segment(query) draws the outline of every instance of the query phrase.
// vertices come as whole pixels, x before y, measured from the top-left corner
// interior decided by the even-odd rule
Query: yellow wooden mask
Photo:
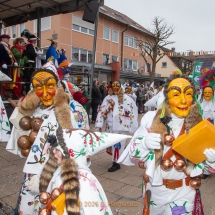
[[[211,87],[208,87],[204,88],[203,92],[203,96],[206,101],[210,101],[212,99],[213,95],[213,91]]]
[[[129,94],[133,94],[132,87],[130,86],[128,86],[125,91],[125,93]]]
[[[181,118],[187,117],[190,111],[193,100],[193,98],[194,92],[193,87],[189,81],[183,78],[177,78],[173,80],[169,83],[167,94],[169,104],[172,112],[177,116]]]
[[[117,81],[115,81],[112,83],[112,87],[113,93],[117,95],[119,92],[121,88],[121,84]]]
[[[48,106],[52,105],[54,101],[54,97],[56,93],[57,87],[57,82],[55,76],[50,73],[45,71],[41,71],[41,72],[36,73],[32,79],[32,83],[35,90],[36,94],[40,99],[44,106]]]

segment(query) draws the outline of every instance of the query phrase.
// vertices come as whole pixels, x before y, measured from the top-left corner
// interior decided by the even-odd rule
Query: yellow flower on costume
[[[122,116],[121,112],[120,114],[119,112],[118,116]]]

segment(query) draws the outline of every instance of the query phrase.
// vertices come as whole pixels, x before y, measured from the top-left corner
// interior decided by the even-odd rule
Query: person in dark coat
[[[107,82],[105,81],[103,81],[102,84],[99,89],[102,96],[101,101],[102,103],[104,99],[107,95],[107,88],[106,90]]]
[[[8,76],[13,79],[13,73],[12,75],[13,70],[14,69],[7,67],[12,65],[14,66],[18,66],[17,62],[16,61],[10,48],[9,42],[10,38],[10,36],[6,34],[4,34],[0,36],[0,63],[1,71]],[[5,95],[5,87],[2,87],[2,91],[1,94],[3,98]]]
[[[26,47],[26,49],[23,53],[23,58],[27,58],[26,59],[24,66],[26,67],[30,67],[30,68],[23,70],[24,74],[23,78],[24,82],[30,82],[31,82],[31,78],[32,74],[34,71],[36,67],[36,59],[37,55],[36,46],[38,38],[34,35],[30,35],[28,38],[28,43]],[[30,83],[29,84],[25,84],[25,88],[26,94],[30,89]]]
[[[97,115],[97,111],[98,107],[99,106],[101,102],[101,98],[102,96],[99,90],[98,85],[98,81],[94,80],[93,82],[92,93],[92,119],[91,123],[94,124],[95,124],[96,119]]]

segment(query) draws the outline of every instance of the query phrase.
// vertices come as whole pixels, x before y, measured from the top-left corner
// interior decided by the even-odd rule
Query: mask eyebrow
[[[190,90],[190,88],[194,90],[194,87],[191,85],[187,86],[184,88],[184,94],[189,88]]]
[[[42,81],[39,79],[35,77],[31,78],[35,80],[38,82],[42,85],[43,85]]]
[[[44,80],[44,84],[48,84],[46,83],[51,79],[56,79],[52,76],[48,77],[48,78]]]
[[[176,90],[180,92],[181,94],[181,88],[180,88],[176,86],[174,86],[170,87],[167,91],[167,93],[171,91],[172,90]]]

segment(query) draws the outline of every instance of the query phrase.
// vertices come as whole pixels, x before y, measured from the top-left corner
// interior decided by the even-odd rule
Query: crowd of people
[[[215,71],[213,69],[205,75],[200,89],[194,85],[193,80],[182,74],[175,74],[168,78],[163,86],[157,86],[135,82],[131,83],[121,83],[119,79],[111,82],[93,80],[92,95],[88,95],[86,88],[89,84],[82,82],[77,86],[65,80],[65,67],[69,66],[65,50],[57,51],[57,42],[50,39],[51,44],[46,54],[46,58],[42,64],[42,51],[36,47],[37,37],[27,32],[23,32],[27,39],[27,45],[23,38],[16,38],[13,48],[9,46],[9,35],[1,35],[0,54],[0,62],[4,75],[10,77],[18,82],[24,80],[26,93],[23,93],[23,87],[17,83],[3,86],[2,97],[6,97],[6,91],[15,91],[17,97],[22,97],[17,104],[12,103],[15,109],[10,120],[14,126],[10,132],[9,122],[1,100],[1,141],[7,141],[6,150],[26,159],[23,170],[25,174],[16,205],[14,215],[42,215],[47,214],[60,215],[113,215],[104,191],[100,183],[90,169],[91,161],[90,157],[105,149],[107,153],[111,155],[109,173],[120,170],[122,164],[133,166],[137,163],[143,176],[143,185],[142,189],[144,200],[143,215],[166,215],[175,214],[182,215],[186,214],[199,215],[204,215],[200,193],[201,179],[207,177],[215,172],[215,151],[213,141],[215,117],[214,87],[211,81],[215,75]],[[90,104],[92,108],[91,122],[94,130],[90,130],[88,109]],[[90,207],[83,202],[97,202],[96,207]],[[138,127],[138,116],[143,117]],[[128,145],[124,144],[128,138],[131,138]],[[192,141],[189,139],[187,135],[192,135]],[[14,102],[10,97],[9,102]]]

